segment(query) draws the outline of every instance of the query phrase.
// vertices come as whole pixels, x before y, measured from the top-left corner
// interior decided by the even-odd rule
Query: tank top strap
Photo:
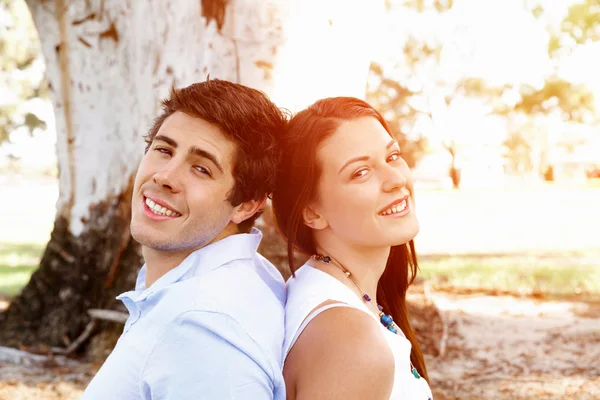
[[[368,309],[352,290],[332,276],[309,265],[305,265],[296,271],[295,277],[291,277],[287,283],[288,296],[286,308],[286,332],[283,353],[285,358],[307,325],[319,314],[334,307],[348,307],[360,310],[368,314],[373,318],[378,321],[377,317]],[[334,303],[321,305],[329,301]]]

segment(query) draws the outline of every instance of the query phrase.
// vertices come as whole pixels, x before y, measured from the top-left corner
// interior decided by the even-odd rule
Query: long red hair
[[[294,264],[294,252],[298,251],[308,256],[317,253],[312,231],[303,221],[303,211],[316,195],[317,183],[321,172],[317,160],[317,148],[322,141],[332,135],[343,121],[351,120],[362,117],[372,117],[377,119],[392,137],[391,130],[380,113],[364,101],[349,97],[337,97],[320,100],[294,116],[289,123],[282,142],[283,160],[278,175],[272,199],[272,205],[278,228],[287,240],[289,266],[293,275],[297,268]],[[379,281],[377,291],[377,300],[386,313],[390,314],[412,345],[411,361],[422,377],[428,379],[426,367],[422,352],[409,319],[406,302],[406,293],[409,286],[415,279],[418,267],[414,244],[412,240],[410,242],[392,247],[388,258],[386,267]]]

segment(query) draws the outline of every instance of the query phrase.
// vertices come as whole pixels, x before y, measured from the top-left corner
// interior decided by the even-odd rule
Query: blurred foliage
[[[570,6],[566,16],[557,27],[550,27],[550,38],[548,48],[549,55],[556,58],[567,54],[577,46],[600,40],[600,0],[580,0]],[[526,0],[529,9],[538,20],[545,15],[544,6],[540,0]]]
[[[549,130],[534,117],[544,116],[551,117],[560,114],[561,120],[576,124],[597,125],[598,117],[593,93],[584,85],[572,83],[559,77],[556,68],[545,80],[541,89],[526,85],[520,88],[520,99],[511,111],[515,114],[525,114],[531,119],[510,132],[504,144],[508,151],[507,157],[512,168],[521,173],[532,170],[547,179],[551,177],[552,166],[548,155],[552,146],[560,144],[570,154],[583,141],[576,135],[565,135],[552,143]],[[557,61],[569,56],[578,47],[600,40],[600,0],[582,0],[570,6],[562,21],[556,26],[546,26],[549,35],[548,50],[549,56]],[[529,9],[538,18],[544,15],[543,5],[539,3]]]
[[[21,126],[27,126],[31,134],[36,128],[45,129],[46,123],[27,108],[27,102],[32,99],[39,98],[47,98],[48,94],[45,82],[40,46],[36,31],[24,0],[0,0],[0,143],[9,139],[10,133]]]
[[[591,116],[594,111],[594,96],[584,85],[575,85],[569,82],[553,76],[549,78],[541,89],[537,90],[530,86],[524,86],[521,90],[521,100],[515,105],[514,110],[523,112],[527,114],[544,113],[551,111],[554,109],[559,109],[566,114],[568,119],[573,121],[585,123]]]
[[[370,76],[367,87],[367,100],[375,107],[381,111],[403,148],[403,157],[412,168],[428,150],[429,142],[427,136],[416,130],[416,121],[424,118],[434,122],[439,108],[433,105],[432,99],[440,100],[446,110],[457,97],[475,97],[498,103],[503,88],[494,88],[489,86],[480,78],[465,76],[460,76],[455,79],[447,79],[440,65],[444,46],[453,45],[439,35],[431,35],[421,30],[409,31],[407,38],[399,38],[397,42],[402,43],[402,54],[393,65],[384,66],[376,62],[371,63]],[[423,0],[389,0],[388,10],[395,6],[413,12],[435,14],[441,17],[453,7],[453,1]],[[452,156],[452,165],[448,173],[457,173],[454,168],[457,151],[457,142],[451,137],[447,137],[443,146]],[[397,71],[403,71],[403,77],[399,80]],[[500,110],[502,105],[494,105]]]
[[[419,111],[414,108],[406,101],[407,97],[413,96],[412,92],[395,80],[386,76],[382,67],[376,63],[372,63],[370,69],[371,79],[369,81],[377,82],[367,90],[367,101],[377,109],[381,111],[383,115],[390,127],[394,136],[398,141],[401,149],[403,158],[412,169],[421,156],[426,144],[426,139],[422,136],[412,140],[408,138],[403,127],[405,127],[407,121],[413,121],[415,116]]]
[[[586,0],[575,4],[570,7],[566,16],[561,25],[560,30],[557,35],[552,36],[549,46],[549,53],[552,55],[559,53],[563,47],[585,44],[591,41],[596,41],[600,39],[600,0]]]
[[[433,9],[439,12],[444,12],[449,10],[452,8],[454,1],[452,0],[402,0],[401,3],[406,7],[413,8],[419,12],[423,12],[428,10]]]
[[[443,55],[448,48],[454,46],[468,54],[473,38],[466,34],[466,41],[461,42],[465,36],[451,36],[456,32],[469,30],[469,26],[461,26],[460,17],[452,14],[453,1],[417,0],[387,0],[388,11],[401,9],[401,15],[426,16],[423,20],[433,29],[408,28],[404,30],[406,37],[397,38],[402,47],[395,63],[372,62],[367,92],[368,101],[381,111],[404,147],[404,156],[412,166],[429,150],[428,134],[418,129],[416,122],[426,120],[433,126],[434,135],[444,127],[435,122],[439,115],[451,112],[453,105],[469,99],[488,106],[489,113],[505,118],[509,127],[504,144],[509,169],[523,173],[531,172],[541,174],[547,166],[549,148],[556,143],[567,144],[577,139],[551,138],[552,121],[558,120],[572,124],[598,124],[598,117],[593,94],[586,86],[567,81],[558,75],[557,61],[567,56],[578,46],[600,39],[600,0],[584,0],[570,6],[562,21],[546,26],[549,35],[548,52],[554,59],[550,72],[544,72],[542,84],[509,83],[491,84],[481,76],[470,76],[468,66],[457,64],[450,73],[443,70]],[[460,133],[453,129],[444,129],[442,147],[451,154],[453,164],[461,149]],[[544,16],[544,1],[532,0],[523,2],[523,12],[530,12],[537,20]],[[553,134],[568,136],[569,132],[555,126]],[[436,29],[438,24],[446,29]]]

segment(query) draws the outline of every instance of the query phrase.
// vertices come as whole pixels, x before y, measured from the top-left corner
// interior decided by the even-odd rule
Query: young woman
[[[418,271],[413,239],[419,229],[414,207],[413,186],[409,168],[402,158],[400,150],[381,114],[360,99],[341,97],[322,99],[293,117],[283,140],[284,159],[273,196],[273,207],[278,227],[287,239],[290,268],[294,274],[288,282],[284,374],[289,400],[350,399],[432,399],[425,363],[407,314],[406,291]],[[294,249],[312,257],[298,270],[294,263]]]

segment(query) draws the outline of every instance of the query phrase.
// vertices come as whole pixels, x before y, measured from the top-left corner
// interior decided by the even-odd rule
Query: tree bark
[[[212,1],[172,0],[133,2],[119,0],[55,1],[28,0],[28,5],[38,31],[47,68],[47,77],[56,119],[59,172],[59,195],[54,229],[38,269],[22,292],[0,317],[0,343],[13,346],[67,347],[85,328],[90,319],[87,312],[90,308],[119,309],[115,296],[134,287],[136,274],[142,262],[138,245],[132,240],[129,230],[131,189],[136,169],[144,149],[143,137],[159,110],[159,99],[167,94],[172,84],[179,87],[206,79],[207,75],[245,84],[270,93],[273,85],[270,70],[276,61],[283,37],[279,10],[276,1]]]

